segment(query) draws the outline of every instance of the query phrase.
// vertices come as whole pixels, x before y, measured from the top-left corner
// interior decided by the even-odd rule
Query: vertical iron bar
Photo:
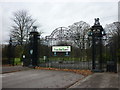
[[[99,46],[100,52],[99,64],[100,63],[99,69],[102,70],[102,38],[101,36],[99,41],[100,43],[100,48]]]
[[[92,70],[96,69],[95,68],[95,37],[93,33],[92,38]]]

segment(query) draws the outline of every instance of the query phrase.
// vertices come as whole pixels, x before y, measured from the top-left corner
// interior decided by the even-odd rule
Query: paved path
[[[118,75],[119,74],[113,73],[95,73],[92,75],[88,76],[88,77],[81,80],[72,86],[68,88],[119,88]]]
[[[2,73],[5,73],[17,71],[26,70],[30,69],[31,68],[20,66],[7,66],[5,67],[6,66],[2,67]]]
[[[59,71],[49,70],[38,70],[34,69],[36,70],[29,70],[17,72],[11,73],[7,73],[2,75],[2,80],[3,88],[64,88],[70,86],[71,86],[71,84],[75,83],[75,82],[84,77],[85,76],[79,75],[81,74],[76,74],[72,72]]]

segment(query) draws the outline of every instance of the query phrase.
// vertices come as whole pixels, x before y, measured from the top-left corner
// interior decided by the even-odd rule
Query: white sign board
[[[52,46],[52,52],[70,52],[71,50],[71,46]]]

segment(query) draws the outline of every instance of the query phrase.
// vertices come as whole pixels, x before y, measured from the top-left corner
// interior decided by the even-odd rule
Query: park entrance
[[[115,72],[117,71],[117,67],[116,63],[117,63],[115,59],[107,59],[107,56],[104,56],[108,53],[107,52],[106,50],[108,49],[106,40],[107,42],[106,34],[104,30],[100,24],[99,22],[99,18],[96,18],[95,21],[94,25],[85,32],[84,33],[83,31],[84,35],[82,37],[81,34],[82,32],[79,32],[78,33],[78,29],[82,29],[82,26],[80,26],[80,28],[73,29],[64,27],[60,27],[56,29],[52,32],[50,36],[46,36],[46,45],[48,46],[49,50],[47,51],[48,55],[47,57],[46,54],[42,60],[40,60],[39,66],[43,67],[69,69],[86,69],[94,71],[92,72],[97,72],[110,71]],[[110,55],[112,55],[111,53]]]
[[[51,33],[51,35],[50,36],[46,36],[46,40],[49,50],[47,52],[49,53],[48,56],[43,56],[43,59],[41,60],[39,65],[42,67],[50,67],[54,68],[71,69],[91,69],[92,67],[92,62],[90,58],[89,60],[90,55],[88,58],[87,54],[88,50],[87,52],[87,43],[88,41],[85,37],[84,41],[86,44],[84,45],[85,47],[81,48],[79,47],[74,43],[75,41],[80,42],[80,40],[79,36],[77,36],[79,33],[74,32],[71,30],[65,27],[60,27],[56,29]]]
[[[51,34],[52,35],[46,36],[46,38],[45,39],[40,41],[39,34],[36,29],[36,27],[33,27],[33,30],[30,34],[29,41],[30,39],[29,48],[29,54],[28,59],[24,58],[23,59],[24,65],[27,66],[32,66],[36,67],[37,66],[49,68],[71,69],[84,69],[91,70],[94,72],[99,72],[108,71],[117,72],[117,62],[115,58],[116,56],[113,44],[107,42],[108,38],[104,30],[100,24],[99,21],[98,17],[95,21],[94,25],[91,27],[87,27],[87,25],[83,23],[85,22],[76,23],[68,28],[66,27],[60,27],[55,29]],[[111,56],[112,57],[107,57],[107,56]]]

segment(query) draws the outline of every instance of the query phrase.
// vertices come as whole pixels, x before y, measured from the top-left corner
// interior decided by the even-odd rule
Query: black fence
[[[45,59],[39,59],[39,64],[38,64],[40,67],[53,68],[68,69],[91,69],[92,67],[92,62],[90,61],[83,61],[75,60],[71,60],[70,58],[65,60],[64,58],[60,59],[59,58],[55,60],[56,59],[52,60],[49,60],[49,58]]]

